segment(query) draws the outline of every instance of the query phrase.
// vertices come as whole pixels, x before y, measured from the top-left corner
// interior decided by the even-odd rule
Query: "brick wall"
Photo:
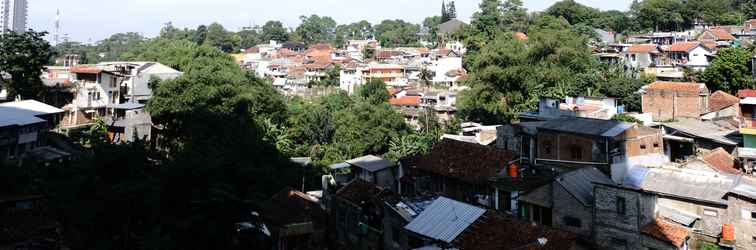
[[[642,97],[642,109],[643,113],[652,113],[653,119],[655,121],[666,121],[681,118],[699,118],[701,114],[707,111],[707,97],[696,93],[684,92],[680,92],[668,90],[648,90]]]
[[[575,233],[584,238],[589,239],[591,236],[593,227],[592,208],[585,206],[576,199],[560,185],[555,183],[553,186],[553,207],[557,209],[552,209],[552,223],[555,228]],[[572,217],[580,220],[581,227],[568,226],[565,219],[567,217]]]
[[[655,196],[630,190],[600,185],[596,185],[594,189],[595,200],[594,207],[594,224],[595,228],[594,241],[599,247],[599,249],[643,249],[640,231],[641,227],[651,222],[654,218]],[[618,213],[617,206],[617,202],[618,198],[624,198],[625,202],[625,214]]]
[[[567,134],[541,131],[538,135],[538,158],[543,159],[568,161],[589,162],[606,162],[606,159],[601,155],[594,155],[594,145],[598,143],[596,139],[582,136]],[[603,150],[604,145],[597,145],[598,150]]]

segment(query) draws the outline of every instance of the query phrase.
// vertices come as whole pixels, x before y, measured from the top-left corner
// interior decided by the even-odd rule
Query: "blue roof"
[[[405,229],[426,237],[450,243],[481,216],[485,213],[484,209],[468,204],[443,197],[439,197],[429,206],[405,227]]]

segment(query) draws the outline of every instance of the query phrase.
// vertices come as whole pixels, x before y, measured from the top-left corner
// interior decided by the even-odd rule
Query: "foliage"
[[[107,130],[107,124],[101,119],[96,119],[93,125],[84,131],[82,132],[82,136],[80,140],[80,144],[87,147],[91,147],[100,145],[108,143]]]
[[[438,41],[438,34],[439,26],[442,22],[441,21],[441,17],[439,16],[432,16],[430,17],[426,17],[423,22],[422,25],[426,35],[425,40],[431,43],[432,47],[436,48],[435,47]]]
[[[46,88],[43,84],[40,78],[40,72],[44,69],[44,65],[49,61],[51,46],[44,38],[45,32],[30,31],[18,33],[10,31],[0,34],[0,67],[0,84],[0,88],[5,88],[8,92],[8,97],[12,98],[19,96],[23,99],[27,99],[38,98],[44,95]],[[3,73],[10,75],[10,79],[7,79]]]
[[[372,37],[374,32],[373,29],[372,24],[365,20],[361,21],[345,25],[343,24],[336,27],[334,42],[333,40],[332,44],[337,47],[342,47],[347,40],[362,40],[367,39]]]
[[[403,136],[392,138],[389,144],[390,149],[385,158],[392,160],[399,160],[406,157],[428,154],[433,146],[439,141],[440,135],[435,133],[411,133]]]
[[[456,9],[454,1],[451,1],[447,7],[445,0],[442,3],[442,10],[440,18],[440,23],[443,23],[448,21],[457,17]]]
[[[289,40],[289,34],[287,30],[284,26],[280,21],[268,21],[263,25],[261,35],[261,40],[264,42],[270,41],[272,40],[281,42]]]
[[[295,29],[295,35],[298,40],[308,45],[323,42],[332,42],[335,38],[336,22],[330,17],[324,16],[312,15],[310,16],[300,16],[301,25]]]
[[[376,49],[370,46],[365,46],[362,51],[363,59],[370,59],[374,58],[376,51]]]
[[[237,34],[227,31],[221,24],[217,23],[211,23],[207,28],[207,32],[206,39],[204,42],[204,44],[217,48],[224,52],[228,53],[232,52],[237,48],[241,41],[241,38]]]
[[[378,104],[386,102],[390,97],[386,85],[383,80],[377,79],[371,79],[361,87],[360,87],[358,92],[358,96],[362,98],[367,102],[373,104]]]
[[[385,20],[375,26],[375,36],[377,40],[381,42],[382,46],[387,47],[413,46],[417,44],[418,40],[417,34],[420,32],[420,25],[409,23],[402,20]]]
[[[655,31],[681,31],[686,28],[686,21],[681,11],[684,7],[681,0],[645,0],[636,5],[632,6],[631,11],[641,26],[647,29],[651,29]]]
[[[373,103],[361,101],[356,103],[352,107],[339,111],[334,114],[334,125],[335,129],[334,138],[333,149],[348,157],[355,157],[367,154],[371,154],[382,155],[388,151],[391,138],[398,137],[409,133],[409,127],[405,122],[403,116],[397,112],[387,103]]]
[[[640,123],[640,121],[634,117],[631,116],[623,113],[624,114],[618,114],[614,115],[611,119],[617,121],[619,121],[631,123]]]
[[[708,68],[699,76],[702,81],[707,83],[708,87],[713,91],[720,90],[734,94],[739,90],[754,87],[754,81],[749,66],[751,62],[752,53],[745,49],[739,48],[726,48],[719,51],[716,58]]]
[[[545,11],[546,14],[558,17],[562,17],[566,19],[569,23],[574,25],[582,23],[585,24],[590,23],[594,19],[598,18],[600,14],[600,11],[594,8],[591,8],[584,5],[578,3],[573,0],[563,0],[556,3],[550,7]]]

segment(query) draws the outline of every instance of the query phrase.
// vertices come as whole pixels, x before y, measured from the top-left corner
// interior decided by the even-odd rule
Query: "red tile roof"
[[[98,74],[105,70],[98,68],[90,66],[82,66],[80,67],[74,67],[70,69],[71,74],[72,73],[87,74]]]
[[[662,220],[657,218],[654,222],[649,223],[641,228],[641,232],[646,235],[650,236],[659,240],[665,241],[677,247],[681,247],[685,242],[689,236],[690,232],[683,226]]]
[[[576,240],[576,236],[570,233],[551,229],[547,229],[525,221],[489,210],[482,216],[472,224],[455,239],[452,244],[462,250],[490,250],[513,249],[550,250],[563,249],[571,249],[574,245]],[[546,238],[546,244],[542,245],[538,242],[539,238]]]
[[[420,105],[421,97],[419,96],[404,96],[400,98],[391,98],[389,101],[390,104],[396,106],[418,106]]]
[[[735,167],[735,163],[733,157],[722,148],[718,148],[714,150],[703,156],[703,161],[708,164],[717,171],[730,174],[738,175],[741,173]]]
[[[700,92],[706,90],[706,85],[701,83],[687,82],[674,82],[656,81],[649,85],[648,88],[650,90],[670,90],[674,91],[693,92]]]
[[[700,45],[702,44],[699,42],[679,42],[671,45],[667,50],[667,51],[672,52],[688,52],[694,49]]]
[[[739,98],[728,93],[721,91],[717,91],[710,95],[709,100],[709,111],[717,111],[739,104]]]
[[[653,51],[658,49],[658,45],[654,44],[635,44],[628,48],[628,53],[649,53]]]
[[[429,154],[423,156],[417,162],[415,168],[440,175],[449,177],[473,184],[484,184],[491,178],[496,177],[502,171],[506,169],[511,161],[515,160],[516,156],[513,152],[507,151],[472,143],[468,143],[449,139],[444,139],[436,145]]]
[[[711,32],[716,38],[717,36],[717,40],[735,40],[736,38],[725,29],[721,28],[714,28],[707,31]]]
[[[514,38],[521,41],[527,41],[529,39],[528,37],[525,33],[521,32],[515,32],[514,34]]]
[[[745,89],[743,90],[739,90],[738,93],[738,97],[741,98],[752,97],[756,97],[756,90],[752,89]]]

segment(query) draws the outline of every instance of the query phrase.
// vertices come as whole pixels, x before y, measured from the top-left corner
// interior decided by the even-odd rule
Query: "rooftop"
[[[646,225],[641,228],[641,232],[644,234],[652,237],[669,243],[677,247],[682,247],[685,242],[689,236],[690,232],[687,228],[661,219],[655,219],[654,221]]]
[[[432,150],[430,153],[421,157],[416,162],[415,168],[441,175],[451,177],[468,183],[477,184],[487,183],[489,179],[497,176],[499,172],[507,168],[510,162],[516,160],[516,155],[511,152],[477,144],[447,139],[442,139]]]
[[[722,148],[718,148],[704,155],[702,160],[705,162],[718,172],[736,175],[740,175],[740,171],[735,168],[736,165],[732,156]]]
[[[675,91],[694,92],[699,93],[707,90],[706,85],[702,83],[686,82],[676,82],[656,81],[645,87],[646,89],[653,90],[670,90]]]
[[[681,119],[675,122],[663,123],[662,126],[670,128],[689,135],[693,137],[709,139],[726,145],[731,145],[733,146],[738,145],[738,142],[730,138],[731,135],[737,133],[737,129],[733,129],[720,126],[713,122],[707,122],[694,119]],[[676,135],[674,132],[669,135]]]
[[[337,191],[336,196],[355,205],[359,205],[370,202],[373,202],[377,200],[381,200],[391,195],[390,192],[381,187],[356,179]]]
[[[724,204],[727,202],[723,198],[735,185],[737,178],[731,175],[681,169],[642,168],[638,167],[630,170],[623,181],[624,186],[684,199],[700,201],[717,204]]]
[[[423,236],[448,243],[452,242],[460,234],[464,231],[482,215],[487,211],[484,209],[471,205],[443,197],[439,197],[404,228],[408,230]]]
[[[314,220],[319,220],[324,221],[327,216],[318,203],[316,199],[307,194],[295,190],[287,187],[277,193],[270,199],[266,201],[261,205],[262,209],[261,215],[268,226],[274,227],[280,227],[292,224],[310,222]]]
[[[388,168],[392,167],[396,165],[394,162],[387,160],[381,158],[373,155],[364,156],[346,161],[346,163],[366,170],[372,172],[376,172]]]
[[[658,50],[658,45],[654,44],[635,44],[631,46],[630,46],[627,51],[629,53],[649,53],[653,51]]]
[[[613,181],[597,169],[593,167],[587,167],[572,171],[557,177],[556,182],[564,188],[569,193],[585,206],[592,206],[594,201],[594,183],[607,184],[613,184]]]
[[[566,232],[545,228],[519,219],[492,211],[488,211],[479,218],[462,233],[452,242],[454,246],[461,250],[490,250],[513,249],[544,250],[570,249],[574,246],[576,238],[573,234]]]
[[[574,117],[564,117],[548,121],[538,126],[539,130],[543,129],[577,134],[607,137],[614,137],[620,134],[626,130],[634,126],[632,123],[629,123],[612,120],[605,120]]]
[[[667,51],[672,52],[689,52],[697,47],[701,45],[701,43],[699,42],[679,42],[673,44],[668,47]]]

